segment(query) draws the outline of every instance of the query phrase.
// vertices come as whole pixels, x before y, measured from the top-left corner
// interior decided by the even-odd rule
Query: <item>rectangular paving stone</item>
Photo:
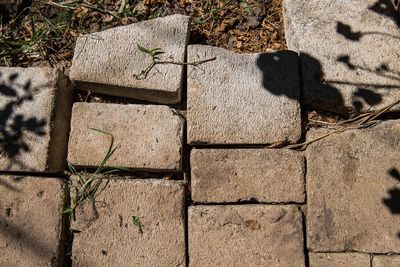
[[[75,103],[73,107],[69,146],[68,161],[77,166],[97,166],[101,163],[110,144],[111,137],[89,128],[98,129],[112,134],[114,138],[115,153],[107,161],[106,165],[154,171],[169,171],[173,172],[181,170],[181,156],[184,120],[173,110],[166,106],[150,105],[127,105],[96,103]]]
[[[161,103],[179,103],[181,98],[181,82],[183,78],[183,66],[175,64],[157,64],[148,74],[146,78],[142,75],[138,78],[134,75],[140,75],[152,62],[152,57],[138,49],[138,45],[148,49],[160,48],[164,53],[158,56],[162,61],[184,62],[189,30],[189,16],[173,15],[167,17],[150,20],[119,27],[112,28],[101,32],[84,35],[77,39],[70,75],[77,88],[110,95],[146,100]]]
[[[291,205],[278,205],[274,206],[268,205],[226,205],[222,206],[191,206],[188,211],[189,221],[189,254],[190,266],[304,266],[302,223],[301,213],[298,207]]]
[[[305,198],[305,164],[304,157],[294,151],[279,149],[194,149],[191,153],[191,185],[192,199],[196,202],[232,202],[248,200],[256,200],[260,202],[273,202],[277,203],[288,202],[304,202]]]
[[[373,258],[372,263],[372,267],[396,267],[400,266],[400,256],[398,255],[374,255]]]
[[[285,27],[285,35],[289,49],[300,52],[300,62],[302,71],[303,89],[303,103],[314,108],[341,113],[346,115],[358,112],[363,112],[380,109],[400,98],[400,81],[399,77],[400,65],[399,31],[400,25],[397,12],[392,3],[396,1],[382,0],[354,0],[345,2],[340,0],[283,0],[283,8]],[[393,109],[400,111],[400,104]]]
[[[181,182],[160,180],[148,180],[112,179],[96,198],[99,202],[96,206],[96,212],[89,200],[79,205],[76,213],[77,219],[72,225],[73,229],[81,231],[74,235],[72,255],[73,266],[185,266],[184,206],[184,188]],[[138,218],[141,228],[133,222],[134,218]]]
[[[296,53],[289,51],[270,52],[258,54],[236,54],[221,48],[199,45],[189,45],[188,50],[188,62],[195,62],[216,57],[216,60],[204,63],[199,66],[188,66],[188,107],[187,111],[188,129],[188,140],[190,144],[269,144],[281,142],[291,143],[297,141],[301,134],[301,122],[299,98],[300,97],[298,65],[298,57]]]
[[[64,184],[60,179],[52,178],[20,176],[14,177],[3,175],[0,178],[0,248],[1,252],[0,259],[0,266],[60,266],[65,254],[62,245],[62,216],[61,212],[64,206],[64,200],[66,196],[66,192]]]
[[[35,67],[31,68],[7,67],[0,67],[0,170],[8,171],[60,172],[64,169],[66,161],[69,126],[72,102],[72,85],[69,80],[56,69]]]
[[[400,119],[381,123],[376,126],[363,129],[351,130],[328,137],[310,145],[306,150],[307,164],[307,175],[306,179],[307,197],[307,241],[310,251],[320,252],[331,251],[356,251],[370,253],[400,253],[399,231],[400,219],[398,215],[398,202],[400,159]],[[311,131],[307,139],[314,140],[323,131]]]
[[[312,267],[366,267],[370,267],[370,254],[354,253],[309,253],[309,266]]]

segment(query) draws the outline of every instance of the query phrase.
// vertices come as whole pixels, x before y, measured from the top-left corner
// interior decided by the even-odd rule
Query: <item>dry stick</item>
[[[215,57],[207,59],[193,62],[189,62],[169,61],[158,61],[153,58],[152,57],[153,61],[144,71],[143,69],[139,75],[134,75],[135,78],[139,80],[147,78],[148,75],[151,70],[157,65],[167,64],[182,65],[188,65],[197,67],[198,65],[215,60],[216,60],[216,57]]]
[[[338,126],[342,125],[343,128],[337,129],[334,131],[326,134],[313,140],[298,144],[293,144],[284,147],[290,149],[301,149],[303,150],[310,144],[325,138],[331,135],[343,132],[348,130],[355,129],[364,128],[372,126],[378,123],[375,119],[381,115],[387,112],[395,106],[400,104],[400,99],[377,111],[359,115],[355,118],[344,121],[337,124]]]

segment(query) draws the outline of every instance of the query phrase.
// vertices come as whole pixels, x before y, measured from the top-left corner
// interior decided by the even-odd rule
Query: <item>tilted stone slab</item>
[[[181,98],[181,84],[184,66],[175,64],[158,64],[148,73],[147,77],[141,76],[136,79],[135,75],[140,75],[152,62],[151,56],[139,50],[138,45],[148,49],[160,48],[165,53],[158,56],[163,61],[184,62],[188,38],[189,16],[174,15],[110,29],[101,32],[84,35],[77,39],[70,75],[77,88],[105,94],[145,100],[162,103],[178,103]]]
[[[372,267],[396,267],[400,266],[400,256],[398,255],[374,255],[373,258],[372,263]]]
[[[93,208],[93,204],[88,200],[79,205],[76,212],[77,220],[72,225],[73,229],[78,229],[79,233],[74,234],[72,257],[73,266],[185,266],[184,206],[184,189],[183,184],[175,181],[155,180],[138,180],[123,179],[119,180],[111,180],[103,191],[97,195],[96,200],[100,201],[96,206],[97,213]],[[132,223],[136,217],[136,224]]]
[[[358,111],[377,110],[400,98],[400,47],[398,46],[400,33],[400,26],[399,21],[391,1],[373,0],[357,0],[344,2],[337,0],[284,0],[283,4],[285,27],[285,32],[288,48],[300,52],[300,59],[303,77],[303,103],[315,108],[345,114],[354,113]],[[396,110],[400,110],[400,106],[397,106]]]
[[[250,200],[256,200],[260,202],[278,203],[287,202],[304,202],[305,196],[305,164],[304,157],[294,151],[279,149],[194,149],[191,153],[191,185],[192,199],[197,202],[230,202]]]
[[[13,177],[2,175],[0,178],[0,248],[1,252],[0,261],[0,266],[60,266],[65,253],[62,248],[62,211],[66,194],[64,183],[60,180],[56,178],[30,177],[19,176]]]
[[[307,218],[308,247],[312,251],[357,251],[371,253],[379,253],[400,252],[400,241],[398,237],[400,221],[398,214],[397,194],[399,190],[400,150],[400,120],[395,120],[382,123],[376,126],[363,129],[351,130],[328,137],[310,145],[307,149]],[[319,131],[311,131],[307,139],[312,140],[322,133]]]
[[[190,266],[290,266],[304,266],[302,223],[301,212],[297,207],[291,205],[285,206],[253,205],[226,205],[222,206],[189,206],[189,252]]]
[[[190,45],[188,49],[188,62],[195,62],[216,57],[216,60],[204,63],[199,66],[188,66],[188,141],[192,144],[268,144],[280,142],[296,142],[301,134],[301,121],[299,99],[300,94],[299,87],[298,58],[296,53],[289,51],[270,52],[259,54],[236,54],[225,49],[199,45]]]
[[[337,266],[344,267],[370,267],[370,254],[354,253],[309,253],[309,266],[312,267],[339,267]]]
[[[0,67],[0,170],[5,171],[59,172],[64,169],[66,161],[69,126],[72,102],[72,85],[67,78],[54,68],[32,68]]]
[[[184,120],[173,110],[166,106],[150,105],[127,105],[96,103],[75,103],[73,107],[68,159],[73,165],[97,167],[104,158],[111,141],[110,136],[91,129],[98,129],[112,134],[114,138],[115,153],[110,157],[106,164],[108,166],[114,166],[155,171],[181,171],[181,156]]]

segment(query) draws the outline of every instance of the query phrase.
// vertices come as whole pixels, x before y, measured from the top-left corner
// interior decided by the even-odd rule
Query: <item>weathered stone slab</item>
[[[183,66],[174,64],[157,64],[146,77],[135,78],[153,62],[151,56],[140,51],[137,45],[150,49],[159,48],[165,53],[159,56],[161,61],[165,60],[179,62],[184,62],[188,38],[189,16],[173,15],[165,17],[110,29],[93,34],[89,34],[82,36],[77,39],[70,76],[79,89],[111,95],[120,96],[162,103],[178,103],[181,98],[181,83],[183,72]]]
[[[372,263],[372,267],[396,267],[400,266],[400,256],[398,255],[374,255],[373,258]]]
[[[197,66],[188,66],[188,139],[191,144],[268,144],[280,142],[294,142],[298,140],[301,134],[301,121],[299,99],[300,94],[299,87],[298,58],[296,53],[289,51],[270,52],[259,54],[237,54],[220,48],[198,45],[190,45],[188,49],[188,62],[194,62],[215,57],[217,59]]]
[[[350,1],[328,0],[284,0],[285,35],[289,49],[299,51],[303,77],[303,96],[304,104],[320,109],[347,114],[359,111],[376,110],[385,106],[400,98],[400,47],[398,46],[400,33],[400,24],[392,3],[394,1],[384,0],[354,0]],[[397,106],[396,110],[400,110],[400,106]]]
[[[77,220],[72,227],[80,231],[74,235],[72,256],[73,266],[185,266],[184,207],[184,186],[179,182],[160,180],[135,180],[123,179],[121,180],[111,180],[103,191],[97,197],[103,204],[96,205],[97,209],[97,216],[90,202],[83,202],[77,209]],[[138,224],[133,223],[134,218],[138,218]],[[140,222],[141,227],[137,226]]]
[[[114,144],[117,149],[107,162],[106,166],[114,166],[155,171],[181,171],[181,156],[184,120],[173,110],[166,106],[148,105],[127,105],[96,103],[75,103],[73,107],[68,159],[73,164],[79,166],[97,166],[101,163],[110,144],[111,137],[89,128],[99,129],[114,135]]]
[[[309,253],[309,266],[312,267],[339,267],[337,266],[344,267],[370,267],[370,254],[354,253]]]
[[[62,216],[61,212],[64,205],[65,193],[65,188],[63,182],[56,178],[28,177],[19,176],[21,177],[0,176],[0,248],[1,252],[0,261],[0,266],[59,266],[65,253],[62,248]]]
[[[67,78],[54,68],[28,68],[0,67],[0,171],[16,171],[59,172],[63,170],[66,162],[68,135],[72,101],[72,85]]]
[[[233,202],[247,200],[256,200],[262,202],[278,203],[287,202],[304,202],[305,196],[305,162],[303,156],[293,151],[274,149],[193,149],[191,155],[191,185],[192,199],[197,202]]]
[[[305,266],[303,250],[302,223],[301,212],[296,206],[245,205],[225,205],[223,206],[189,206],[189,252],[190,266],[289,266]]]
[[[398,238],[400,221],[397,197],[399,191],[400,169],[400,120],[384,122],[368,129],[349,130],[340,134],[333,135],[311,145],[307,150],[307,223],[308,245],[311,251],[358,251],[372,253],[379,253],[400,252],[400,239]],[[313,131],[307,138],[311,140],[318,135],[320,131]]]

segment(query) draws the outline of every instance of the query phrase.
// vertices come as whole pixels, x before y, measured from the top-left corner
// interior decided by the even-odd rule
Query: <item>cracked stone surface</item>
[[[188,107],[187,112],[188,134],[188,143],[193,144],[269,144],[281,142],[293,143],[297,141],[301,134],[301,120],[299,99],[300,95],[298,67],[298,58],[296,53],[289,51],[270,52],[258,54],[236,54],[221,48],[201,45],[189,45],[188,50],[188,61],[192,62],[216,57],[216,60],[196,66],[188,66]]]
[[[372,253],[381,253],[400,252],[400,239],[398,238],[400,221],[398,214],[397,194],[399,189],[400,152],[400,119],[381,123],[376,126],[365,129],[351,130],[325,138],[324,140],[310,145],[306,152],[307,162],[307,175],[306,179],[307,195],[307,241],[310,251],[356,251]],[[320,135],[322,131],[310,131],[306,139],[311,140]]]
[[[309,266],[312,267],[339,267],[337,266],[344,267],[370,267],[370,254],[354,253],[309,253]]]
[[[0,261],[0,266],[58,266],[65,252],[61,250],[61,230],[62,232],[61,211],[64,206],[64,201],[66,194],[66,189],[64,184],[60,179],[54,178],[0,175],[0,248],[1,252]]]
[[[181,170],[181,156],[184,120],[173,110],[166,106],[150,105],[127,105],[96,103],[75,103],[73,107],[69,145],[68,160],[73,164],[79,166],[97,166],[101,163],[110,144],[111,136],[89,129],[94,128],[113,134],[114,140],[114,145],[117,149],[107,162],[106,166],[116,166],[143,170],[176,172]]]
[[[72,255],[73,266],[185,266],[184,208],[184,188],[181,182],[160,180],[133,180],[129,179],[112,179],[105,188],[96,198],[99,202],[94,210],[90,201],[86,202],[79,206],[76,212],[77,221],[72,224],[73,229],[80,230],[74,236]],[[140,221],[141,229],[137,224],[133,224],[133,215]]]
[[[299,51],[303,77],[303,98],[304,104],[319,109],[347,114],[363,111],[377,110],[400,98],[400,49],[399,45],[400,25],[396,12],[390,0],[354,0],[350,1],[330,0],[284,0],[283,4],[285,27],[285,35],[289,49]],[[400,110],[399,105],[396,110]]]
[[[132,98],[167,104],[180,102],[181,96],[181,82],[183,78],[183,66],[174,64],[158,64],[150,71],[147,77],[135,78],[153,62],[151,56],[138,50],[137,45],[150,49],[159,48],[165,53],[159,56],[162,61],[184,62],[186,47],[188,40],[189,16],[173,15],[167,17],[150,20],[119,27],[112,28],[101,32],[84,35],[77,39],[70,75],[71,79],[79,89],[105,94]]]
[[[301,213],[298,207],[290,205],[286,206],[252,205],[225,205],[223,206],[191,206],[188,213],[189,225],[189,257],[191,266],[304,266],[302,223]]]
[[[72,86],[68,79],[55,69],[35,67],[36,68],[0,67],[0,171],[28,171],[57,173],[64,169],[66,160],[69,126],[72,102]]]
[[[303,202],[305,198],[305,166],[304,157],[300,154],[293,151],[278,149],[194,149],[191,153],[191,181],[192,199],[197,202],[213,202],[217,203],[242,201],[245,200],[255,200],[268,203],[275,202]]]

